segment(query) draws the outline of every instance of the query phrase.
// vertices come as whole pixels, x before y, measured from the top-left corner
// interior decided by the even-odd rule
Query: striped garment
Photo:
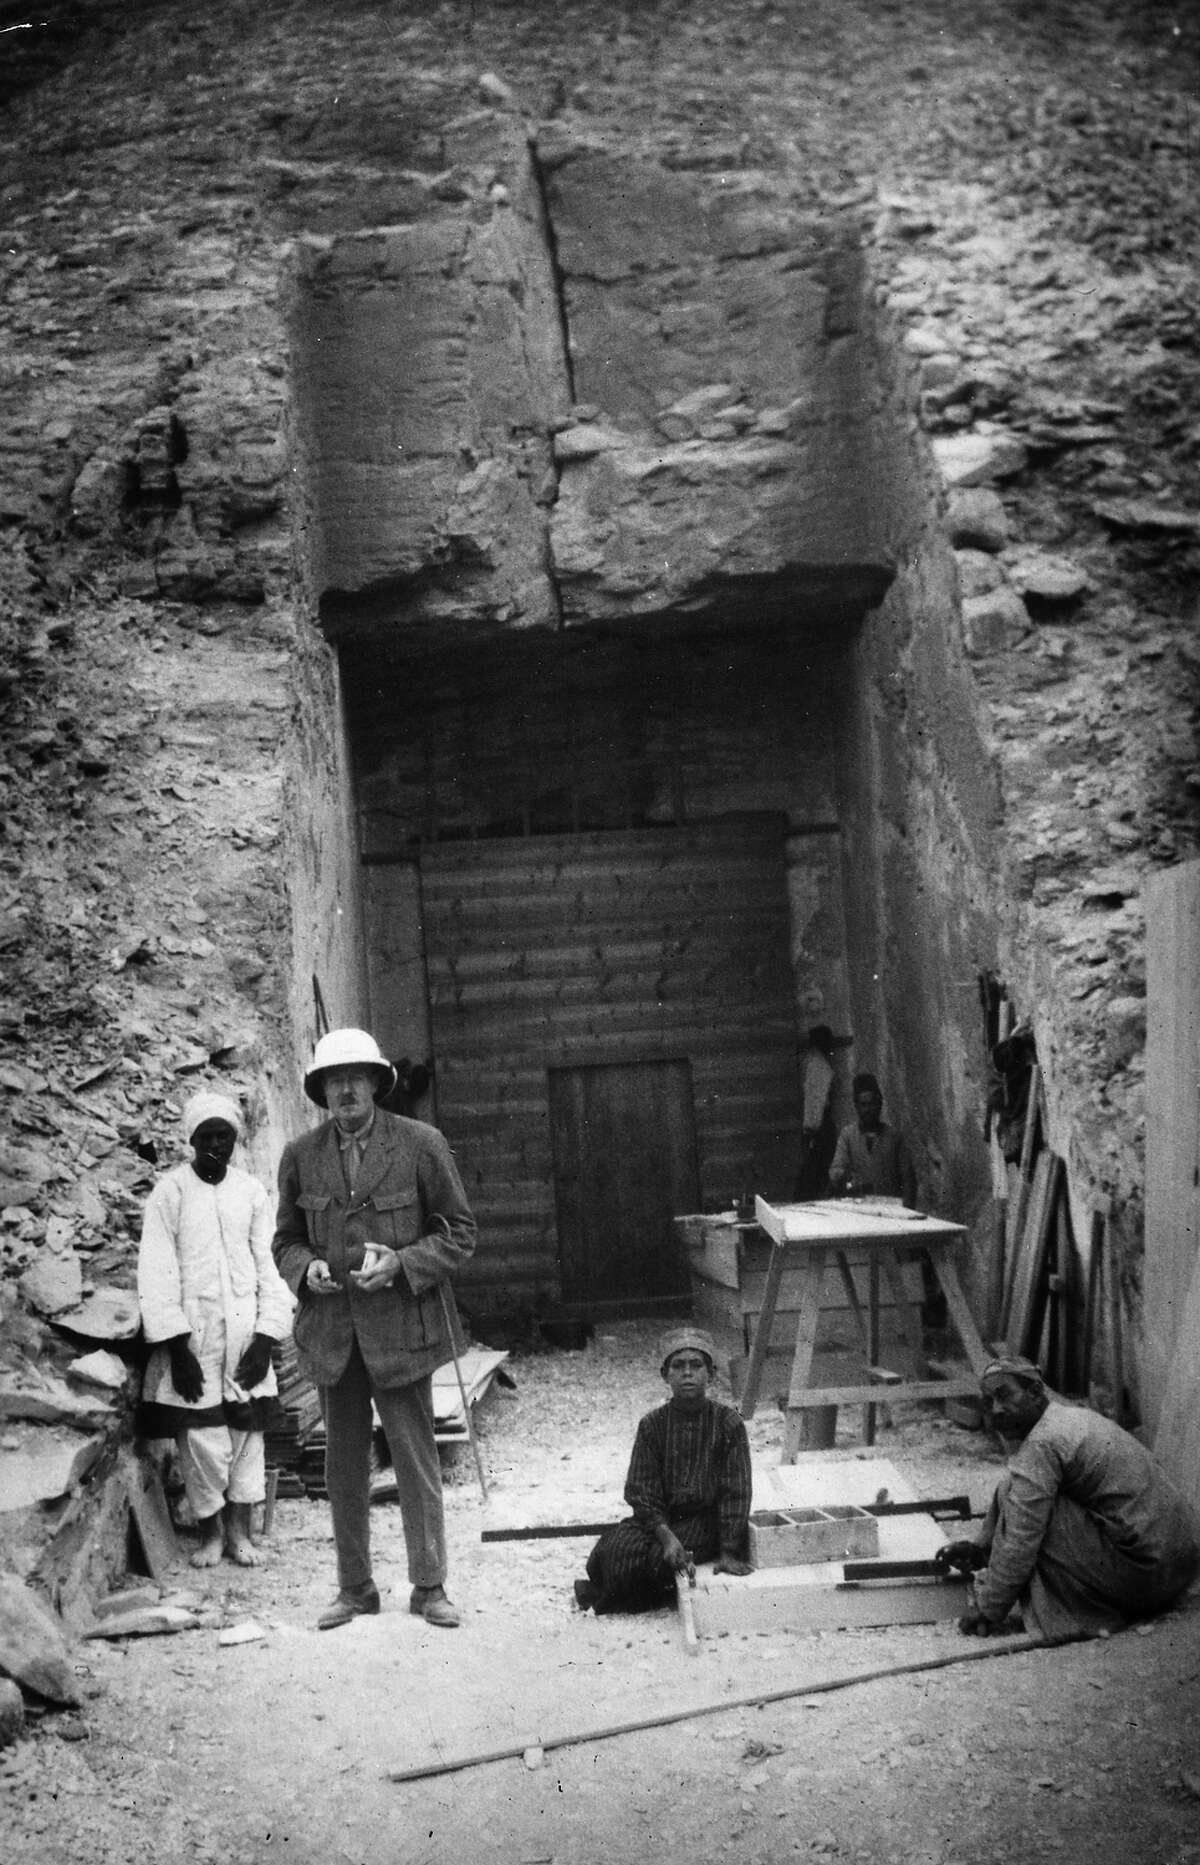
[[[597,1589],[596,1612],[647,1609],[674,1597],[674,1573],[665,1561],[655,1530],[665,1522],[698,1562],[720,1557],[746,1559],[751,1491],[750,1449],[744,1423],[734,1408],[708,1398],[697,1412],[686,1411],[672,1401],[644,1416],[638,1425],[624,1492],[633,1517],[605,1531],[587,1559],[587,1576]]]

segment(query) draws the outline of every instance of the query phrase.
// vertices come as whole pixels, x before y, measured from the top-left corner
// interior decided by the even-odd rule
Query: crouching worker
[[[289,1332],[293,1301],[272,1257],[273,1208],[259,1181],[229,1163],[243,1123],[239,1107],[227,1097],[202,1091],[185,1107],[184,1130],[193,1158],[160,1178],[146,1202],[138,1258],[138,1292],[145,1338],[153,1349],[145,1372],[139,1428],[144,1436],[175,1438],[187,1500],[201,1531],[192,1566],[214,1566],[225,1552],[240,1566],[258,1566],[262,1558],[251,1537],[251,1510],[265,1495],[264,1431],[277,1387],[270,1348]]]
[[[733,1408],[707,1396],[715,1370],[715,1347],[709,1334],[685,1326],[664,1335],[660,1344],[660,1366],[671,1396],[665,1404],[644,1416],[638,1425],[624,1492],[632,1517],[606,1530],[587,1558],[587,1579],[575,1582],[576,1603],[601,1613],[649,1610],[674,1601],[677,1574],[694,1579],[696,1562],[715,1560],[715,1572],[748,1575],[748,1522],[751,1500],[751,1466],[745,1423]]]
[[[1115,1423],[1084,1407],[1052,1399],[1035,1364],[1016,1356],[997,1359],[983,1370],[981,1386],[986,1422],[1005,1439],[1016,1443],[976,1541],[949,1542],[936,1556],[939,1566],[973,1575],[970,1610],[959,1622],[962,1633],[984,1635],[1009,1629],[1010,1616],[1019,1610],[1025,1629],[1057,1642],[1114,1630],[1170,1607],[1200,1571],[1200,1542],[1196,1517],[1147,1449]]]

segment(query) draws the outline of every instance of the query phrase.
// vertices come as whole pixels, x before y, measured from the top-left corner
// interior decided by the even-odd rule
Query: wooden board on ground
[[[693,1600],[696,1629],[701,1638],[736,1632],[809,1632],[847,1627],[936,1622],[960,1616],[965,1611],[966,1585],[955,1580],[919,1579],[843,1583],[841,1562],[824,1562],[805,1565],[759,1569],[745,1577],[716,1576],[710,1567],[699,1567]],[[922,1514],[879,1518],[879,1559],[889,1561],[931,1560],[948,1538],[936,1521]]]
[[[452,1362],[436,1369],[432,1380],[435,1436],[439,1443],[468,1442],[469,1436],[458,1375]],[[473,1407],[487,1396],[501,1367],[509,1358],[508,1351],[472,1348],[460,1355],[459,1368],[468,1403]]]
[[[161,1481],[156,1470],[137,1459],[131,1461],[126,1474],[126,1485],[132,1517],[149,1576],[156,1581],[163,1580],[180,1557],[180,1550]]]
[[[1196,1264],[1176,1334],[1174,1355],[1170,1365],[1154,1441],[1155,1455],[1192,1504],[1200,1508],[1200,1262]]]
[[[1142,895],[1146,919],[1145,1232],[1143,1330],[1140,1359],[1143,1417],[1154,1426],[1169,1388],[1183,1369],[1196,1368],[1196,1333],[1188,1339],[1179,1331],[1200,1246],[1200,1099],[1195,1088],[1200,1076],[1200,860],[1191,860],[1147,877]],[[1200,1492],[1200,1466],[1193,1465],[1187,1492],[1195,1499]]]
[[[918,1500],[915,1488],[887,1458],[871,1456],[811,1455],[797,1463],[762,1463],[752,1458],[752,1506],[756,1508],[821,1507],[831,1503],[863,1507],[873,1503],[906,1503]]]
[[[840,1562],[829,1561],[786,1567],[763,1568],[745,1577],[714,1576],[710,1567],[699,1567],[693,1599],[695,1625],[700,1639],[730,1632],[818,1631],[844,1627],[936,1622],[961,1616],[965,1608],[965,1583],[938,1580],[872,1581],[845,1586]],[[753,1506],[757,1509],[916,1502],[916,1490],[886,1458],[811,1457],[792,1465],[753,1465]],[[878,1559],[891,1561],[931,1559],[949,1537],[931,1515],[879,1516]]]

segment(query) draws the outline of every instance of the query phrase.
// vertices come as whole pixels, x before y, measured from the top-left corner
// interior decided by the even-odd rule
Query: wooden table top
[[[834,1247],[850,1243],[888,1242],[924,1244],[957,1240],[965,1234],[965,1227],[905,1207],[899,1200],[846,1198],[835,1200],[773,1205],[758,1196],[755,1201],[757,1223],[776,1242],[789,1245]]]

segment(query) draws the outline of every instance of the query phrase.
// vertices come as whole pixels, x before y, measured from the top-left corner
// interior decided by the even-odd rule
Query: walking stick
[[[452,1357],[469,1439],[473,1454],[483,1501],[488,1501],[488,1489],[470,1404],[464,1382],[458,1348],[460,1324],[452,1287],[445,1281],[440,1281],[438,1286],[444,1320],[450,1341]]]

